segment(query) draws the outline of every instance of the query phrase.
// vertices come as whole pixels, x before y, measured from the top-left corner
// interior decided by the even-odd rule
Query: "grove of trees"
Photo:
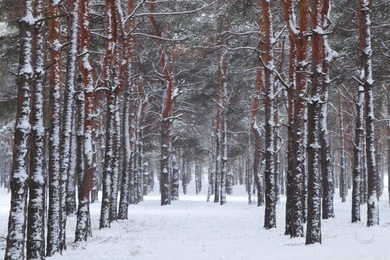
[[[321,243],[321,220],[335,217],[333,202],[335,196],[345,202],[350,189],[352,193],[351,222],[361,222],[360,205],[367,204],[367,227],[379,224],[378,202],[383,192],[384,175],[390,170],[390,122],[389,41],[390,3],[383,0],[360,0],[356,1],[304,0],[259,1],[243,0],[150,1],[140,0],[20,0],[16,2],[0,0],[0,7],[4,14],[0,22],[0,143],[1,186],[10,190],[11,199],[5,259],[43,259],[66,250],[66,225],[68,216],[77,215],[75,242],[87,241],[91,234],[90,204],[98,200],[98,192],[102,194],[99,226],[102,230],[118,219],[127,219],[129,205],[140,203],[150,191],[159,189],[162,207],[179,198],[180,180],[184,195],[192,178],[198,194],[204,181],[208,183],[207,200],[225,205],[234,185],[246,185],[249,203],[256,203],[265,209],[264,229],[276,228],[276,218],[285,217],[285,235],[292,237],[306,237],[306,244]],[[276,216],[276,207],[281,195],[286,195],[286,216]]]

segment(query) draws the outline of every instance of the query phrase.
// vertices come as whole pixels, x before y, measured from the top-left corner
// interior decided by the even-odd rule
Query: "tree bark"
[[[321,90],[324,83],[323,70],[324,53],[323,34],[323,22],[324,1],[320,0],[314,0],[311,7],[312,13],[312,26],[313,30],[312,41],[312,84],[310,94],[310,98],[308,102],[308,207],[306,239],[306,244],[321,243],[321,198],[320,190],[321,182],[320,159],[320,127],[321,105]]]
[[[35,83],[32,87],[32,91],[31,100],[32,104],[31,115],[31,122],[32,126],[31,130],[30,147],[30,164],[29,197],[28,205],[27,238],[27,259],[44,259],[45,255],[45,231],[46,189],[44,163],[45,133],[44,128],[44,118],[43,103],[44,99],[43,95],[44,69],[45,52],[44,47],[44,28],[41,24],[37,24],[34,29],[33,44],[32,48],[37,51],[33,54],[34,72],[34,77]],[[37,1],[34,16],[39,17],[44,13],[43,1]]]
[[[50,126],[49,141],[49,198],[48,221],[47,252],[47,256],[52,256],[57,252],[61,252],[60,246],[61,218],[61,205],[60,201],[61,195],[59,185],[60,187],[60,165],[61,153],[60,149],[61,127],[61,120],[62,66],[61,39],[60,30],[61,24],[59,16],[60,12],[59,3],[49,1],[48,8],[48,15],[53,18],[49,20],[48,25],[50,53],[50,70],[49,74],[50,88],[49,113]]]
[[[264,70],[265,108],[265,184],[265,211],[264,228],[269,229],[276,228],[276,189],[274,151],[275,127],[274,115],[275,111],[274,98],[275,91],[274,90],[274,71],[275,67],[273,57],[273,45],[275,40],[273,31],[272,14],[271,6],[270,2],[266,0],[262,0],[261,4],[263,15],[263,20],[265,39],[265,52],[263,56]]]
[[[161,206],[170,204],[171,200],[171,192],[170,173],[171,149],[172,145],[171,134],[173,118],[172,118],[177,95],[179,93],[174,93],[175,89],[175,83],[173,61],[173,53],[170,52],[167,59],[163,49],[162,32],[152,14],[149,18],[158,37],[157,40],[160,62],[165,81],[166,87],[165,101],[163,107],[161,118],[161,143],[160,176],[161,202]],[[150,12],[153,13],[155,8],[154,2],[150,4]]]
[[[92,73],[92,68],[89,61],[90,38],[89,17],[89,0],[80,1],[79,11],[80,45],[80,52],[82,56],[79,61],[80,71],[82,75],[84,90],[84,133],[83,146],[84,170],[80,186],[78,197],[79,200],[77,216],[76,233],[75,242],[86,241],[91,234],[90,217],[89,205],[90,203],[90,195],[94,173],[92,142],[94,119],[94,91]]]
[[[360,46],[361,69],[364,72],[362,80],[364,89],[365,103],[365,116],[366,138],[366,150],[368,191],[367,210],[367,226],[379,225],[379,213],[377,193],[377,168],[375,152],[375,136],[373,95],[373,85],[374,83],[372,75],[372,54],[371,39],[370,24],[371,26],[370,17],[370,0],[359,0],[359,24]]]
[[[329,71],[332,63],[337,55],[330,47],[326,35],[322,36],[323,52],[324,50],[323,73],[324,79],[321,91],[322,99],[321,107],[320,124],[321,166],[322,176],[322,216],[323,219],[334,218],[334,208],[333,204],[334,190],[334,183],[332,167],[330,145],[329,146],[328,119],[328,113],[329,91],[330,80]],[[331,4],[329,0],[324,0],[322,12],[322,27],[324,31],[330,26],[329,13]]]

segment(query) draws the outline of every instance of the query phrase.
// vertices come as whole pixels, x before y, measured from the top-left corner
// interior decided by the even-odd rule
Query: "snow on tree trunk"
[[[113,146],[114,144],[113,131],[115,131],[115,109],[114,100],[115,98],[113,93],[110,93],[107,98],[107,109],[108,109],[106,117],[107,122],[106,125],[106,135],[104,165],[102,181],[102,198],[101,207],[100,222],[99,229],[110,227],[110,213],[111,203],[112,187],[113,163]]]
[[[322,41],[324,52],[323,70],[324,80],[322,88],[322,104],[320,120],[320,134],[321,156],[322,182],[322,191],[323,195],[322,206],[322,219],[334,218],[333,196],[334,192],[334,182],[332,169],[331,154],[329,142],[329,136],[327,124],[328,122],[328,117],[329,87],[330,81],[329,72],[331,64],[337,56],[338,54],[329,47],[327,36],[324,34]],[[330,24],[329,20],[330,2],[329,0],[325,0],[324,3],[322,13],[322,27],[326,30]]]
[[[29,122],[30,112],[31,95],[30,91],[33,84],[33,72],[32,55],[34,51],[32,48],[32,37],[35,24],[35,18],[32,13],[33,1],[26,0],[21,3],[21,18],[19,22],[20,43],[19,56],[19,71],[17,77],[17,82],[18,92],[17,103],[16,122],[14,134],[13,163],[10,179],[11,199],[10,211],[8,225],[8,232],[6,250],[4,259],[9,260],[19,260],[25,258],[25,251],[27,200],[28,188],[27,184],[28,178],[28,167],[27,163],[28,153],[28,144],[31,127]]]
[[[94,90],[92,74],[92,68],[89,62],[90,33],[89,22],[89,16],[88,12],[89,8],[89,0],[80,1],[79,11],[80,45],[80,50],[81,56],[79,60],[80,71],[82,74],[84,90],[84,138],[83,147],[84,167],[84,171],[80,185],[80,191],[78,195],[79,201],[77,216],[76,233],[75,242],[86,241],[91,234],[90,217],[89,205],[90,203],[90,193],[92,186],[92,182],[94,174],[93,155],[92,143],[94,115]]]
[[[137,189],[137,201],[139,202],[143,201],[143,197],[144,193],[143,189],[144,185],[144,145],[143,138],[144,122],[145,112],[147,107],[148,101],[148,97],[144,95],[143,78],[144,77],[140,76],[138,78],[138,91],[137,89],[138,97],[138,101],[137,124],[137,150],[138,148],[137,157],[138,157],[137,162],[137,184],[138,182]]]
[[[342,200],[342,202],[346,202],[346,198],[348,193],[348,184],[346,166],[345,149],[345,145],[344,130],[345,132],[343,121],[342,106],[341,93],[339,93],[339,109],[338,113],[339,119],[340,131],[339,135],[340,141],[340,147],[341,151],[340,151],[339,172],[339,186],[340,196]]]
[[[324,83],[323,64],[324,58],[323,29],[322,21],[324,8],[323,7],[324,2],[321,0],[316,0],[312,2],[311,9],[313,34],[312,39],[312,84],[310,93],[310,97],[308,101],[308,201],[306,244],[310,244],[321,243],[321,193],[321,177],[320,152],[321,148],[320,139],[320,120],[322,107],[321,96],[322,88]]]
[[[118,214],[118,219],[127,219],[128,217],[129,194],[130,184],[131,151],[130,146],[130,131],[129,133],[130,125],[130,87],[131,81],[126,80],[124,88],[125,93],[122,123],[122,151],[123,155],[122,176],[122,181],[121,188],[119,205]],[[131,65],[127,64],[130,68],[127,68],[127,73],[131,73],[131,69]],[[127,74],[127,78],[129,77]]]
[[[200,162],[196,162],[198,163],[195,166],[195,188],[196,194],[199,194],[201,192],[202,188],[202,166]]]
[[[370,1],[366,0],[360,0],[358,13],[359,15],[359,24],[360,46],[361,70],[363,74],[360,79],[364,85],[365,107],[366,147],[367,173],[368,195],[367,206],[367,226],[379,225],[379,213],[377,193],[377,169],[375,147],[375,128],[374,123],[375,119],[374,115],[373,92],[373,85],[374,83],[372,75],[372,58],[371,35],[370,28],[371,24],[370,19]]]
[[[172,185],[171,194],[172,200],[178,200],[179,198],[179,169],[176,157],[176,155],[175,151],[173,151],[172,158]]]
[[[72,120],[74,103],[76,68],[78,33],[78,14],[77,9],[79,4],[76,0],[71,7],[72,1],[67,1],[72,11],[72,15],[68,23],[68,28],[70,28],[70,32],[68,55],[67,60],[65,90],[64,106],[62,123],[61,150],[60,180],[60,237],[59,246],[61,252],[66,249],[66,230],[67,210],[66,206],[67,202],[67,193],[68,175],[70,166],[71,146]]]
[[[128,219],[128,206],[130,203],[130,189],[131,167],[131,155],[132,151],[131,148],[130,131],[131,93],[132,79],[134,72],[133,64],[134,62],[133,58],[134,40],[132,34],[128,34],[128,31],[134,30],[135,24],[134,18],[129,19],[126,26],[124,22],[124,13],[122,9],[118,8],[119,23],[120,29],[123,39],[122,38],[124,51],[123,49],[125,63],[123,66],[123,83],[124,93],[122,123],[121,135],[123,159],[122,166],[122,181],[120,189],[120,194],[118,214],[118,219]],[[127,4],[127,10],[130,15],[134,10],[134,0],[129,0]]]
[[[72,121],[73,121],[72,126],[72,133],[76,133],[71,135],[71,144],[70,159],[68,171],[67,189],[66,202],[66,211],[68,216],[76,213],[76,177],[77,179],[76,163],[78,159],[77,154],[77,149],[80,149],[77,146],[77,138],[78,132],[76,126],[76,119],[77,111],[76,98],[78,95],[74,96],[75,102],[74,100],[75,107],[73,112]]]
[[[362,168],[363,143],[364,133],[364,90],[363,86],[359,86],[358,99],[356,103],[356,111],[357,115],[355,121],[355,129],[353,161],[353,173],[352,206],[352,222],[361,222],[361,217],[360,210],[361,200]]]
[[[264,228],[269,229],[276,228],[276,189],[274,152],[275,126],[274,115],[275,111],[274,98],[275,91],[274,90],[274,69],[275,69],[273,57],[273,45],[275,40],[273,31],[272,14],[270,1],[262,0],[261,4],[263,16],[263,28],[265,36],[264,43],[265,44],[263,57],[264,69],[265,110],[265,207]]]
[[[299,2],[299,20],[297,23],[294,8],[295,1],[288,0],[282,1],[285,18],[289,33],[291,46],[290,47],[290,88],[288,89],[290,114],[289,119],[290,124],[289,127],[290,143],[288,163],[290,166],[287,175],[290,180],[290,198],[286,206],[291,208],[286,211],[286,234],[290,234],[291,237],[303,237],[303,225],[305,213],[305,182],[306,170],[305,166],[306,160],[306,150],[305,125],[307,110],[306,91],[307,93],[307,68],[309,64],[307,60],[308,52],[308,39],[306,36],[309,30],[309,0],[304,0]]]
[[[287,106],[288,123],[287,134],[287,160],[286,183],[286,205],[285,228],[285,235],[292,235],[292,210],[293,186],[294,180],[293,176],[294,138],[294,131],[293,127],[294,117],[294,101],[295,87],[296,73],[295,75],[296,57],[295,55],[296,51],[296,41],[294,37],[290,37],[290,51],[289,74],[289,86],[286,90]],[[287,21],[290,21],[291,10],[286,9],[287,13]]]
[[[33,58],[34,66],[34,75],[35,83],[32,87],[32,93],[31,100],[32,104],[31,115],[32,126],[31,130],[30,147],[30,169],[29,194],[28,209],[27,232],[27,259],[43,259],[45,256],[45,223],[46,187],[44,169],[44,157],[45,139],[44,122],[43,105],[44,99],[43,95],[44,67],[44,59],[45,55],[44,48],[44,30],[42,24],[37,24],[35,27],[32,47],[36,52]],[[41,17],[44,11],[44,9],[42,1],[37,1],[35,17]]]
[[[257,73],[256,78],[255,90],[251,116],[251,127],[254,137],[254,144],[253,167],[253,173],[254,181],[256,186],[257,194],[257,206],[262,206],[264,203],[264,199],[262,191],[262,181],[260,175],[261,175],[260,171],[261,155],[260,147],[261,143],[261,132],[258,124],[257,115],[260,108],[260,94],[262,90],[263,85],[262,74],[262,70],[258,69]],[[248,188],[248,195],[252,194],[250,186]]]
[[[225,50],[221,50],[219,53],[218,62],[219,60],[218,67],[219,90],[218,95],[221,97],[218,105],[221,110],[221,115],[220,144],[220,154],[221,158],[220,165],[221,169],[220,174],[220,205],[226,204],[226,193],[227,171],[227,144],[228,146],[227,139],[227,59],[226,55],[227,55]]]
[[[60,170],[61,148],[60,144],[61,132],[61,117],[62,73],[61,35],[60,34],[61,29],[60,14],[60,7],[58,2],[51,1],[48,6],[48,15],[54,18],[48,20],[50,59],[50,65],[49,79],[50,89],[49,112],[49,120],[50,124],[49,137],[49,194],[48,225],[47,248],[47,256],[52,256],[57,252],[61,252],[60,243],[61,222],[60,185],[61,172]]]
[[[214,203],[218,203],[220,200],[220,196],[221,176],[221,157],[222,159],[221,152],[221,134],[222,136],[221,127],[221,108],[219,104],[221,99],[220,96],[222,95],[218,95],[217,100],[217,108],[216,119],[215,140],[215,147],[214,176]]]

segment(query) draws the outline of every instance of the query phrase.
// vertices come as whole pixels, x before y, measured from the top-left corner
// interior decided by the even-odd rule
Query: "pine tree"
[[[61,154],[60,150],[61,112],[62,73],[61,37],[60,32],[61,23],[59,16],[60,10],[59,3],[55,2],[51,2],[48,6],[48,15],[54,18],[48,20],[48,26],[50,57],[50,65],[49,79],[50,89],[49,112],[50,127],[49,140],[49,199],[48,222],[47,251],[47,256],[51,256],[60,251],[60,227],[62,226],[60,223],[61,216],[60,193],[59,184],[60,186],[60,162]]]
[[[26,251],[27,259],[44,259],[45,255],[45,223],[46,189],[44,165],[44,156],[45,136],[44,127],[43,84],[45,75],[44,68],[45,49],[44,40],[44,35],[45,31],[42,22],[35,26],[32,48],[36,50],[33,56],[34,70],[34,83],[32,87],[32,93],[31,100],[32,104],[31,113],[31,122],[32,126],[31,130],[30,147],[30,167],[29,194],[28,209],[27,232],[27,249]],[[44,6],[42,1],[37,1],[34,16],[41,17],[44,12]]]
[[[359,24],[360,46],[361,69],[364,75],[361,79],[361,83],[364,88],[365,106],[366,147],[367,173],[368,189],[367,212],[367,226],[379,225],[379,213],[377,193],[377,168],[375,150],[375,135],[373,93],[373,85],[374,83],[372,73],[372,57],[371,34],[370,28],[371,24],[370,19],[370,1],[366,0],[360,0],[358,13],[359,15]]]
[[[261,3],[263,15],[263,22],[265,38],[265,52],[262,58],[264,69],[265,109],[265,162],[265,214],[264,227],[267,229],[276,228],[276,189],[274,151],[275,127],[274,117],[275,109],[275,105],[274,101],[275,96],[274,71],[275,67],[274,62],[273,51],[274,37],[271,7],[271,2],[264,0]]]
[[[13,165],[10,179],[11,197],[11,202],[8,226],[8,231],[5,260],[19,260],[25,258],[25,238],[27,206],[28,182],[28,168],[27,164],[28,152],[28,143],[31,128],[29,119],[30,115],[31,94],[31,90],[33,83],[33,71],[32,56],[35,51],[32,47],[33,35],[33,31],[36,24],[36,19],[32,12],[36,1],[28,0],[23,0],[21,6],[21,18],[19,24],[20,41],[19,58],[19,70],[17,78],[18,96],[17,103],[16,122],[14,136]]]
[[[80,54],[79,65],[82,79],[84,99],[84,113],[83,117],[84,117],[82,153],[84,154],[78,156],[83,158],[83,174],[81,178],[78,196],[78,206],[75,242],[86,241],[91,234],[90,217],[89,205],[90,203],[90,193],[92,185],[92,181],[94,174],[92,142],[94,115],[94,90],[92,74],[92,68],[89,61],[90,38],[89,17],[89,0],[84,1],[80,1],[79,12],[80,44]]]

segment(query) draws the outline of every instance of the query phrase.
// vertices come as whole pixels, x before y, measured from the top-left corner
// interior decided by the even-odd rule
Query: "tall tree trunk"
[[[296,57],[290,58],[290,71],[296,66],[295,72],[290,72],[291,90],[288,91],[294,94],[293,101],[289,106],[292,111],[290,117],[292,123],[289,127],[292,142],[289,153],[292,158],[288,158],[291,169],[290,177],[291,181],[290,192],[291,201],[287,204],[291,206],[291,221],[286,219],[286,234],[290,234],[291,237],[303,237],[303,226],[305,211],[305,180],[306,170],[305,166],[306,156],[305,121],[307,110],[306,94],[307,90],[307,69],[308,63],[307,59],[308,53],[308,40],[306,35],[309,29],[309,0],[304,0],[299,2],[299,24],[295,20],[294,7],[295,1],[287,0],[282,1],[286,21],[289,31],[291,46],[290,55],[294,54]],[[299,30],[295,29],[299,26]]]
[[[69,39],[69,45],[66,69],[66,73],[64,106],[62,123],[63,121],[61,140],[61,154],[60,177],[60,233],[59,248],[61,252],[66,249],[66,229],[67,211],[66,207],[67,201],[67,193],[68,175],[70,167],[71,146],[72,120],[73,114],[75,87],[74,88],[76,73],[77,45],[78,41],[78,14],[77,9],[79,4],[77,0],[75,1],[68,1],[68,6],[71,10],[71,14],[68,23],[68,27],[70,32]]]
[[[161,201],[161,205],[168,205],[171,201],[171,186],[169,174],[170,172],[171,149],[172,145],[171,134],[173,120],[172,118],[175,104],[178,93],[175,87],[175,83],[173,61],[173,53],[170,52],[167,58],[164,52],[162,44],[162,31],[155,20],[153,15],[150,15],[149,18],[158,37],[157,40],[160,62],[166,85],[165,101],[164,101],[161,119],[161,143],[160,176]],[[153,13],[155,8],[155,3],[150,3],[150,12]]]
[[[294,126],[293,128],[294,120],[294,97],[296,90],[296,72],[297,60],[296,53],[297,39],[298,35],[295,29],[296,24],[293,1],[289,0],[282,1],[282,5],[286,22],[288,25],[290,47],[289,56],[290,54],[289,63],[289,86],[286,90],[287,100],[286,107],[288,118],[287,139],[287,161],[286,184],[286,198],[285,235],[293,236],[292,230],[293,222],[297,223],[298,219],[298,227],[302,227],[302,219],[298,217],[297,219],[293,218],[293,207],[295,207],[293,203],[294,193],[294,179],[293,170],[294,148]],[[298,232],[298,236],[302,236],[302,232]],[[299,228],[296,228],[293,230],[303,230]]]
[[[44,259],[45,255],[45,224],[46,188],[44,168],[44,155],[45,141],[43,105],[44,99],[43,95],[44,67],[45,54],[44,47],[44,28],[42,24],[35,25],[33,46],[31,47],[37,51],[33,56],[35,85],[33,83],[31,99],[32,104],[31,113],[31,122],[32,126],[31,130],[30,147],[30,169],[29,192],[28,211],[27,234],[27,259]],[[35,10],[35,16],[40,17],[44,12],[43,1],[38,1]]]
[[[90,217],[89,205],[90,203],[90,195],[94,173],[92,142],[94,119],[94,90],[92,74],[92,68],[89,62],[90,36],[89,17],[88,11],[89,9],[89,0],[84,1],[80,1],[79,12],[80,44],[80,52],[82,56],[79,61],[80,70],[82,74],[84,90],[84,144],[83,142],[84,172],[80,186],[80,191],[78,195],[79,202],[77,216],[76,233],[75,242],[86,241],[91,234]]]
[[[312,3],[312,26],[313,30],[312,41],[312,88],[310,92],[310,98],[308,102],[308,206],[306,240],[306,244],[321,243],[321,203],[320,190],[321,182],[320,159],[320,127],[321,105],[321,93],[324,82],[323,71],[324,52],[323,33],[323,23],[324,1],[320,0],[314,0]]]
[[[262,206],[264,203],[264,199],[262,195],[262,190],[261,179],[262,179],[260,171],[261,155],[260,147],[261,143],[261,132],[257,122],[258,122],[257,118],[258,112],[260,108],[260,93],[262,89],[263,83],[262,74],[262,70],[258,69],[256,77],[255,90],[251,116],[251,129],[253,133],[254,137],[254,144],[253,167],[253,174],[257,192],[257,206]],[[248,187],[248,195],[251,195],[251,184]],[[253,182],[249,181],[248,184]]]
[[[339,118],[340,132],[339,136],[340,140],[340,152],[339,173],[339,180],[340,182],[339,187],[340,195],[342,202],[346,202],[346,199],[348,191],[348,184],[346,167],[345,148],[345,144],[344,131],[345,131],[343,122],[342,105],[341,94],[339,91],[339,109],[338,114]]]
[[[12,170],[10,178],[11,198],[7,242],[5,256],[5,260],[19,260],[25,258],[25,239],[28,186],[28,144],[30,132],[30,106],[31,102],[30,95],[31,88],[33,84],[33,72],[32,55],[34,51],[32,43],[33,30],[36,23],[29,18],[34,17],[32,13],[32,8],[34,1],[30,0],[26,0],[21,3],[21,18],[19,22],[20,43],[19,56],[19,72],[17,78],[17,83],[18,93],[17,102],[16,121],[14,135],[13,162]]]
[[[361,218],[360,214],[361,196],[362,172],[362,164],[363,146],[364,124],[364,90],[363,86],[359,86],[358,99],[356,102],[356,111],[357,115],[355,120],[355,129],[353,161],[353,179],[352,202],[352,222],[360,222]]]
[[[52,256],[57,252],[61,252],[60,245],[61,219],[60,186],[60,165],[61,153],[60,149],[61,125],[61,109],[62,83],[61,38],[60,32],[61,24],[59,16],[60,12],[59,3],[51,1],[49,1],[48,8],[48,15],[53,18],[49,20],[48,27],[49,33],[50,55],[50,73],[49,77],[50,85],[49,116],[50,123],[49,144],[49,199],[48,222],[47,251],[47,256]]]
[[[334,218],[333,196],[334,192],[334,182],[332,169],[331,154],[329,142],[328,123],[328,114],[329,90],[330,80],[329,71],[332,63],[337,55],[330,47],[326,35],[324,35],[322,41],[324,51],[323,72],[324,78],[323,85],[321,90],[322,100],[320,123],[321,166],[322,174],[322,192],[323,196],[322,205],[322,219]],[[322,23],[323,30],[327,30],[330,25],[329,15],[330,7],[330,0],[325,0],[323,5],[322,16]]]
[[[265,211],[264,228],[269,229],[276,228],[276,189],[274,151],[275,128],[274,115],[275,111],[274,96],[275,93],[274,88],[274,71],[275,67],[273,57],[273,45],[275,40],[273,31],[272,14],[270,1],[262,0],[261,4],[263,15],[263,22],[265,38],[265,52],[263,56],[264,70],[265,106],[265,179]]]
[[[365,101],[365,108],[366,146],[367,174],[368,189],[367,212],[367,226],[379,225],[379,213],[377,193],[377,167],[375,155],[375,136],[374,115],[373,92],[372,63],[371,55],[372,56],[371,38],[370,25],[371,25],[370,18],[370,11],[371,5],[369,0],[359,0],[359,24],[361,69],[364,71],[364,77],[361,79],[364,87]]]
[[[221,114],[220,145],[220,168],[221,166],[220,175],[220,205],[226,204],[226,192],[227,170],[227,57],[226,50],[220,50],[218,60],[218,95],[220,96],[218,105],[221,110]]]

